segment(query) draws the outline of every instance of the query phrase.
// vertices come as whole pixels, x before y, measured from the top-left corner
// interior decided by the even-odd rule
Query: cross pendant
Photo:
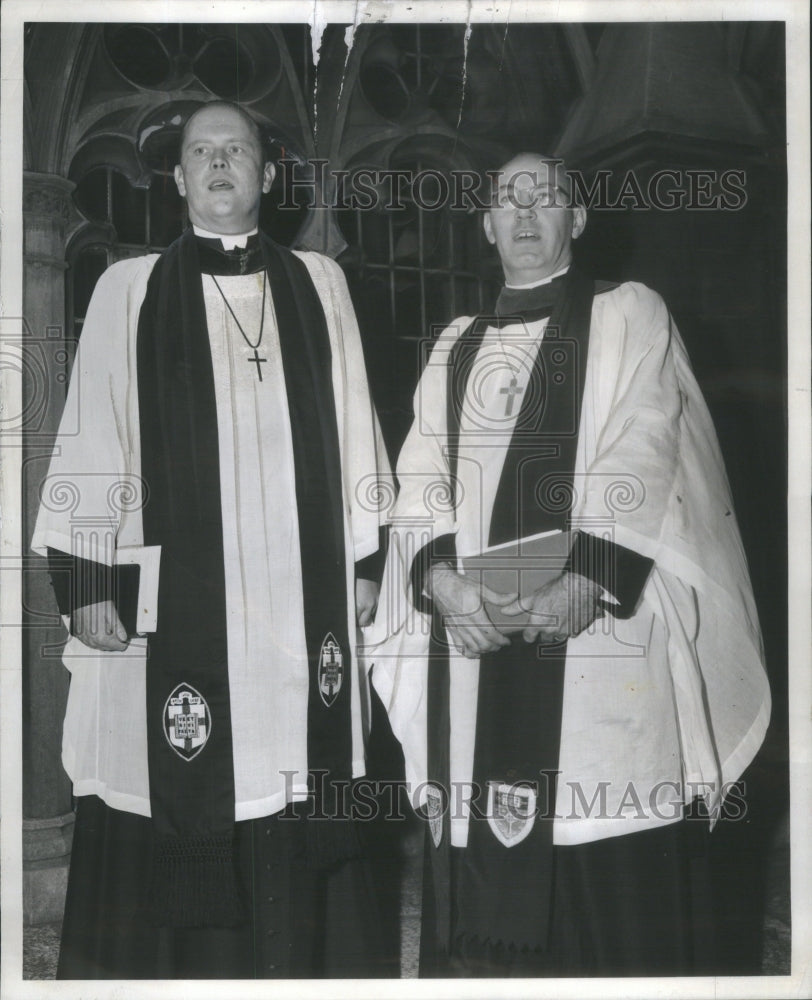
[[[507,394],[505,416],[508,417],[512,415],[514,399],[515,395],[523,390],[523,387],[518,386],[516,377],[512,376],[510,386],[500,389],[500,394]]]
[[[264,363],[268,360],[265,358],[260,358],[258,355],[258,350],[255,346],[253,349],[255,355],[251,358],[245,359],[250,363],[255,363],[257,367],[257,372],[260,383],[263,379],[262,376],[262,372],[260,366],[261,363]]]

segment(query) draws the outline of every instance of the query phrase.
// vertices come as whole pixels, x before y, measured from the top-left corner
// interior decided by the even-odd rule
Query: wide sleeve
[[[685,779],[711,788],[708,801],[712,813],[717,813],[724,783],[737,779],[761,743],[769,717],[770,701],[757,613],[723,460],[711,419],[678,332],[661,298],[643,285],[622,285],[603,309],[594,355],[590,356],[584,407],[580,491],[573,521],[586,532],[610,531],[614,541],[654,561],[642,598],[664,626]]]
[[[40,486],[40,507],[31,546],[35,552],[45,556],[49,548],[109,566],[115,561],[116,542],[123,516],[142,507],[141,481],[133,459],[132,401],[135,389],[135,332],[131,326],[140,306],[153,257],[121,262],[108,269],[99,280],[90,303],[74,361],[66,402],[48,471]]]
[[[747,569],[723,460],[711,418],[678,331],[661,297],[641,284],[627,283],[616,290],[601,312],[594,352],[591,343],[582,419],[584,429],[580,449],[573,523],[587,532],[610,524],[614,541],[649,558],[700,591],[753,619],[755,615]]]
[[[612,522],[616,541],[653,559],[668,509],[678,463],[682,400],[674,361],[672,320],[660,296],[641,285],[627,284],[614,293],[617,305],[603,309],[602,327],[591,335],[598,338],[590,362],[594,370],[585,394],[583,413],[586,446],[582,472],[576,479],[577,495],[573,522],[588,531],[590,525]]]
[[[356,565],[375,566],[383,538],[383,528],[394,497],[394,487],[386,450],[369,387],[360,333],[345,276],[339,265],[330,258],[314,252],[295,251],[308,269],[324,309],[332,348],[333,382],[341,451],[345,503]]]

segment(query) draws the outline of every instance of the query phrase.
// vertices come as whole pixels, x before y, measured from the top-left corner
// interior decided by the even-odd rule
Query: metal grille
[[[403,210],[388,210],[381,206],[367,210],[345,210],[338,219],[350,247],[340,259],[348,278],[364,344],[371,384],[387,443],[396,454],[412,420],[412,397],[426,356],[420,345],[428,338],[433,340],[454,318],[490,310],[501,282],[497,260],[483,233],[481,212],[469,213],[446,203],[433,210],[421,207],[407,194],[408,184],[401,189]],[[397,169],[409,169],[413,177],[432,166],[420,159],[410,164],[398,163]]]
[[[185,204],[177,192],[173,179],[156,175],[149,189],[136,188],[120,173],[111,166],[93,168],[77,185],[75,199],[82,212],[97,227],[105,227],[108,236],[84,242],[68,256],[69,272],[69,314],[72,319],[74,337],[79,337],[93,289],[104,270],[116,261],[145,254],[161,252],[180,234],[186,222]]]
[[[380,208],[367,211],[356,210],[342,220],[345,236],[352,244],[343,262],[365,299],[374,298],[374,308],[365,310],[374,316],[379,335],[382,316],[386,318],[386,327],[396,339],[421,340],[439,323],[444,326],[457,315],[478,313],[488,308],[498,281],[488,262],[493,256],[482,231],[480,214],[453,209],[446,204],[434,209],[420,208],[404,189],[401,200],[403,210],[388,211]],[[415,176],[423,173],[430,166],[419,161],[409,165]]]

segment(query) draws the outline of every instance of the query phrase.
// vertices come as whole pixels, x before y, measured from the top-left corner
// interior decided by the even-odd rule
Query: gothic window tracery
[[[201,85],[212,95],[229,100],[253,99],[273,86],[281,70],[280,52],[265,32],[260,39],[250,25],[140,24],[107,25],[103,35],[105,49],[114,67],[125,80],[137,88],[168,91],[182,89],[196,84]]]
[[[311,31],[304,25],[112,24],[99,26],[96,58],[104,63],[104,92],[96,125],[84,130],[72,157],[70,176],[77,184],[73,199],[85,223],[74,231],[68,250],[68,315],[78,336],[92,289],[106,266],[124,257],[164,250],[186,225],[185,205],[171,176],[177,153],[167,123],[188,112],[190,104],[211,97],[240,100],[275,130],[275,155],[314,156],[314,115],[319,114],[319,157],[328,158],[327,169],[353,171],[368,165],[425,176],[417,196],[407,183],[401,208],[387,209],[385,199],[371,208],[328,208],[348,246],[339,259],[350,285],[378,398],[396,444],[421,363],[419,343],[454,317],[489,308],[498,282],[498,265],[482,234],[481,212],[450,204],[435,179],[498,160],[502,149],[493,139],[515,118],[519,105],[507,71],[506,32],[475,31],[466,39],[465,25],[392,25],[361,28],[356,55],[346,69],[347,114],[331,139],[327,82],[330,56],[346,59],[342,30],[330,28],[322,41],[320,66],[313,66]],[[261,224],[284,245],[294,245],[307,217],[311,236],[315,211],[305,207],[313,192],[285,189],[293,173],[280,170],[270,198],[263,199]],[[132,96],[108,101],[110,86]],[[278,211],[281,198],[298,209]]]

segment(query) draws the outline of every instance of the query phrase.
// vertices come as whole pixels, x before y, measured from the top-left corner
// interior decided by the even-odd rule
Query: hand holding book
[[[549,643],[562,642],[584,630],[601,614],[602,587],[590,579],[566,570],[574,535],[568,531],[551,531],[488,549],[477,555],[463,559],[464,573],[472,584],[480,585],[498,593],[515,592],[518,596],[511,602],[492,602],[486,596],[484,607],[491,623],[505,636],[522,631],[525,641]]]
[[[600,603],[601,589],[594,581],[575,573],[563,572],[543,584],[529,595],[522,597],[499,609],[502,615],[510,617],[521,615],[526,624],[522,631],[524,642],[559,643],[579,634],[603,614]],[[518,624],[500,626],[501,630],[518,630],[522,626]]]
[[[48,547],[49,570],[60,613],[69,619],[70,632],[88,647],[107,652],[117,652],[125,650],[131,637],[157,631],[157,603],[161,546],[123,546],[116,549],[114,565],[73,555]]]
[[[485,653],[494,651],[509,644],[509,640],[493,624],[486,609],[486,601],[492,609],[512,602],[518,597],[517,593],[501,594],[479,581],[460,574],[449,564],[434,565],[427,580],[429,595],[440,612],[452,643],[462,654],[470,658],[476,658]]]
[[[112,652],[123,651],[128,646],[128,634],[118,614],[114,600],[106,600],[76,608],[73,613],[71,627],[72,634],[88,647],[102,651]]]

